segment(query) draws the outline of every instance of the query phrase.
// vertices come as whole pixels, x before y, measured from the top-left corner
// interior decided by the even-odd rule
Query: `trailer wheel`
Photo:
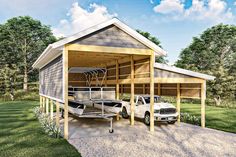
[[[109,133],[113,133],[115,131],[113,129],[109,129]]]
[[[122,110],[122,118],[127,119],[129,118],[129,116],[125,107],[123,107]]]

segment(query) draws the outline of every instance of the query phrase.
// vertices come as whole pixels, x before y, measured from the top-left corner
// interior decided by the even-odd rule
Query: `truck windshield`
[[[161,102],[161,98],[157,96],[155,96],[154,99],[154,103],[160,103]],[[144,97],[144,99],[147,105],[148,104],[150,103],[150,97]]]

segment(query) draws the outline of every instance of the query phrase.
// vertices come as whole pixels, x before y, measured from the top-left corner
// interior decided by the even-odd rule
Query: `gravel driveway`
[[[203,129],[200,127],[187,124],[184,123],[172,125],[161,125],[155,126],[155,132],[153,133],[149,132],[147,127],[141,122],[135,121],[135,126],[130,126],[128,120],[114,121],[114,128],[115,132],[112,134],[108,133],[108,123],[104,121],[100,121],[84,119],[75,120],[71,118],[69,124],[70,135],[69,142],[76,147],[83,157],[91,157],[98,156],[109,157],[113,156],[120,157],[135,157],[162,156],[166,157],[171,156],[192,156],[197,157],[202,156],[213,157],[218,156],[222,157],[229,156],[236,156],[236,134],[228,133],[207,128]]]

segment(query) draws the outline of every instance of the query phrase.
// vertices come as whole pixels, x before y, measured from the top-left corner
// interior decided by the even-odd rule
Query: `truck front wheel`
[[[144,123],[149,126],[150,124],[150,113],[148,112],[146,112],[144,118]]]
[[[123,107],[122,110],[122,118],[127,119],[129,118],[129,116],[125,107]]]

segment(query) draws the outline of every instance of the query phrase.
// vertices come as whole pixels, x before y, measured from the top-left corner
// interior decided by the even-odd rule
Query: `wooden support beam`
[[[205,82],[201,84],[201,127],[204,128],[205,128],[205,106],[206,92],[206,80]]]
[[[50,117],[52,121],[53,119],[53,100],[51,98],[50,103]]]
[[[142,89],[143,87],[143,94],[146,94],[146,85],[144,83]]]
[[[45,113],[45,97],[42,96],[42,112]]]
[[[116,100],[119,100],[119,64],[117,59],[116,62]]]
[[[198,83],[202,83],[205,81],[197,78],[154,78],[155,83],[179,83],[183,84],[188,83],[194,83],[194,84]],[[150,83],[149,79],[150,81],[149,77],[145,77],[147,78],[135,78],[134,81],[135,84],[148,84]],[[131,79],[129,78],[127,79],[119,79],[119,84],[129,84],[131,83]],[[107,84],[109,85],[110,84],[114,85],[116,84],[116,80],[114,79],[115,80],[107,80]],[[115,78],[115,76],[113,77]]]
[[[124,89],[122,84],[120,85],[121,87],[121,94],[123,97],[124,92],[123,89]]]
[[[64,88],[63,86],[64,93],[63,91],[64,95],[63,94],[64,101],[64,138],[67,139],[68,139],[69,134],[68,131],[69,130],[68,127],[68,47],[69,46],[65,45],[63,51],[63,79],[64,83],[63,81]]]
[[[40,106],[39,104],[41,110],[42,108],[42,96],[38,96],[40,97]]]
[[[155,58],[154,51],[150,57],[150,131],[153,132],[154,132],[154,68]]]
[[[59,126],[59,102],[56,101],[56,124],[58,128]]]
[[[133,125],[134,125],[134,106],[135,108],[134,99],[134,63],[133,56],[132,54],[130,58],[131,64],[131,95],[130,102],[131,100],[130,104],[131,102],[130,109],[131,113],[130,118],[130,124]]]
[[[105,85],[106,88],[107,86],[107,81],[108,71],[106,71],[106,72],[105,77],[105,81],[104,79]],[[107,70],[107,67],[106,65],[105,68]]]
[[[105,46],[84,45],[78,44],[69,44],[68,46],[68,50],[72,51],[85,52],[89,53],[89,52],[93,53],[97,52],[99,55],[99,52],[102,52],[103,54],[107,53],[114,54],[125,55],[123,54],[130,55],[130,54],[137,55],[151,55],[152,53],[152,51],[148,49],[144,49],[130,48],[111,47]]]
[[[158,96],[161,96],[161,85],[162,84],[158,83]]]
[[[117,121],[121,120],[120,119],[120,115],[121,114],[117,113],[116,118]]]
[[[46,98],[46,114],[49,114],[49,98]]]
[[[177,95],[176,99],[177,105],[178,119],[178,123],[180,124],[180,103],[181,100],[180,95],[181,95],[180,91],[181,93],[180,89],[180,85],[178,82],[177,87]]]

